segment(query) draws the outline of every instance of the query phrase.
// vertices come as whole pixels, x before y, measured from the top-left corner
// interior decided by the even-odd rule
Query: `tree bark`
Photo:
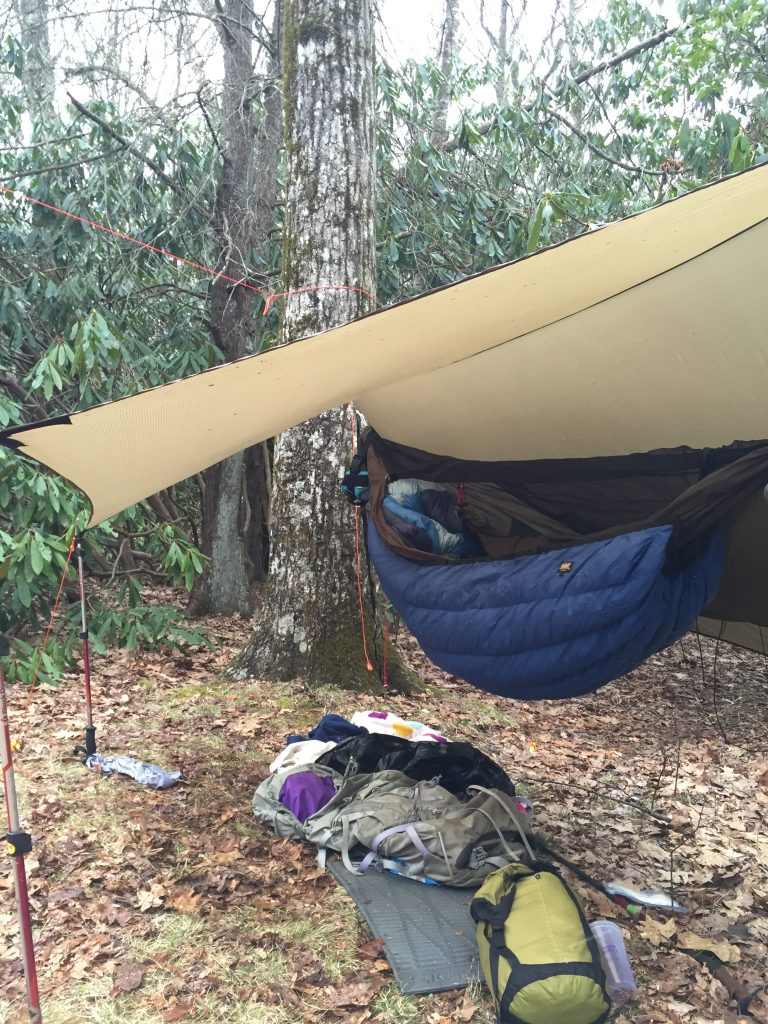
[[[451,92],[450,82],[456,47],[456,33],[458,14],[459,0],[445,0],[445,10],[439,55],[440,77],[440,85],[436,101],[436,107],[432,135],[432,144],[438,148],[444,146],[448,137],[447,125]]]
[[[26,101],[33,120],[52,117],[54,112],[55,81],[51,57],[48,26],[48,0],[16,0],[16,11],[19,22],[21,43],[24,51],[24,62],[22,74],[22,84]]]
[[[275,60],[270,63],[263,94],[263,117],[257,133],[252,110],[253,76],[252,32],[253,14],[246,0],[226,0],[218,26],[224,55],[224,82],[222,104],[223,164],[213,225],[221,253],[218,268],[230,277],[243,278],[254,261],[268,267],[276,188],[280,111],[280,93]],[[208,569],[195,586],[189,609],[191,614],[248,614],[252,606],[253,584],[265,580],[267,563],[267,528],[270,468],[267,448],[261,445],[238,454],[204,472],[202,549],[211,559]],[[253,316],[255,292],[218,278],[211,288],[211,328],[215,342],[229,362],[259,348],[262,319]]]
[[[359,291],[322,290],[322,285],[346,285],[373,293],[375,286],[374,42],[371,0],[285,0],[283,27],[283,68],[287,170],[284,240],[284,288],[320,287],[286,299],[283,328],[288,341],[343,323],[371,310],[371,300]],[[355,564],[354,520],[351,507],[340,497],[338,483],[351,447],[350,410],[339,407],[285,433],[276,441],[272,511],[272,550],[264,605],[251,642],[229,670],[233,675],[283,680],[301,678],[313,685],[335,684],[368,688],[379,683],[362,656]]]

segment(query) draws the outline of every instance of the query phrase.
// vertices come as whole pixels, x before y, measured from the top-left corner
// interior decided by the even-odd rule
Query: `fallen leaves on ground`
[[[110,992],[110,996],[116,996],[122,993],[132,992],[140,988],[144,979],[145,969],[143,965],[135,963],[123,963],[119,964],[115,972],[113,986]]]
[[[590,872],[640,888],[662,887],[690,909],[684,917],[651,910],[635,919],[570,877],[589,918],[611,917],[622,927],[640,990],[638,1001],[623,1009],[615,1024],[692,1024],[739,1019],[725,987],[687,951],[714,953],[751,994],[754,1020],[768,1022],[768,881],[766,877],[766,678],[763,658],[721,647],[717,653],[713,643],[689,637],[616,683],[580,700],[526,704],[485,695],[436,670],[407,636],[400,645],[429,686],[422,694],[363,697],[340,690],[312,691],[304,685],[228,681],[219,674],[248,637],[247,623],[215,619],[210,629],[222,637],[220,648],[182,655],[114,653],[93,663],[98,746],[105,752],[126,753],[183,772],[189,784],[158,793],[122,779],[105,779],[84,769],[69,753],[82,736],[81,682],[75,672],[56,690],[11,691],[11,718],[23,823],[34,835],[34,857],[27,859],[43,999],[63,1020],[83,1018],[94,1001],[111,994],[122,1021],[213,1021],[230,1018],[233,1007],[266,1007],[275,1021],[413,1024],[491,1023],[491,1003],[482,987],[405,1001],[395,989],[382,942],[373,938],[333,879],[316,865],[313,850],[261,830],[250,813],[251,796],[289,733],[304,733],[327,710],[349,715],[361,707],[384,708],[427,723],[455,739],[473,742],[505,767],[535,804],[534,826],[548,842]],[[11,993],[0,1014],[24,1019],[15,905],[6,899],[0,911],[0,990]]]

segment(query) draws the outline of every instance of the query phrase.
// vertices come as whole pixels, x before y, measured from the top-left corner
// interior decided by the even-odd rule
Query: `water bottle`
[[[513,801],[516,807],[525,817],[529,823],[533,817],[533,804],[531,800],[526,797],[516,796]]]
[[[606,975],[606,988],[611,1001],[619,1007],[637,996],[637,990],[632,971],[626,952],[621,930],[614,922],[606,920],[598,920],[590,923],[590,928],[595,939]]]

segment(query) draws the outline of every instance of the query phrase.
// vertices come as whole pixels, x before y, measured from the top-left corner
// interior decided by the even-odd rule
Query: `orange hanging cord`
[[[384,690],[386,690],[388,685],[387,660],[387,648],[389,636],[387,612],[385,608],[383,615],[383,653],[382,676],[382,685]]]
[[[357,585],[361,627],[363,653],[365,658],[367,671],[371,672],[375,669],[368,654],[364,612],[364,605],[362,588],[361,569],[360,532],[360,511],[359,507],[355,507],[355,528],[356,550],[356,567]]]
[[[354,509],[355,523],[356,575],[363,651],[367,671],[372,672],[374,668],[368,652],[365,622],[361,566],[360,525],[360,508],[356,505]],[[350,412],[351,446],[353,459],[357,452],[355,410],[351,402],[349,406]]]

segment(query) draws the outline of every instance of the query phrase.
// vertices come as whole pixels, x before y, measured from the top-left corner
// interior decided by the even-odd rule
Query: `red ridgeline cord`
[[[212,269],[202,264],[175,254],[100,223],[75,214],[4,185],[0,185],[2,191],[28,202],[52,211],[123,240],[134,244],[168,258],[261,295],[265,297],[264,316],[268,314],[272,304],[276,299],[316,291],[327,290],[350,291],[365,295],[376,306],[375,297],[367,290],[358,286],[335,284],[308,286],[302,288],[276,292],[270,292],[249,284],[242,280]]]
[[[90,219],[75,214],[5,185],[0,185],[0,190],[15,197],[36,205],[173,260],[266,297],[262,315],[267,316],[273,302],[277,299],[324,290],[349,291],[365,295],[376,307],[376,300],[370,291],[358,286],[335,284],[309,286],[278,292],[270,292],[186,258]],[[357,581],[361,620],[363,650],[368,671],[374,671],[367,648],[362,590],[359,515],[359,509],[355,508]],[[73,538],[57,596],[39,658],[32,686],[37,682],[44,651],[48,641],[75,542]],[[355,454],[354,406],[352,412],[352,449]],[[386,661],[384,677],[386,683]]]

